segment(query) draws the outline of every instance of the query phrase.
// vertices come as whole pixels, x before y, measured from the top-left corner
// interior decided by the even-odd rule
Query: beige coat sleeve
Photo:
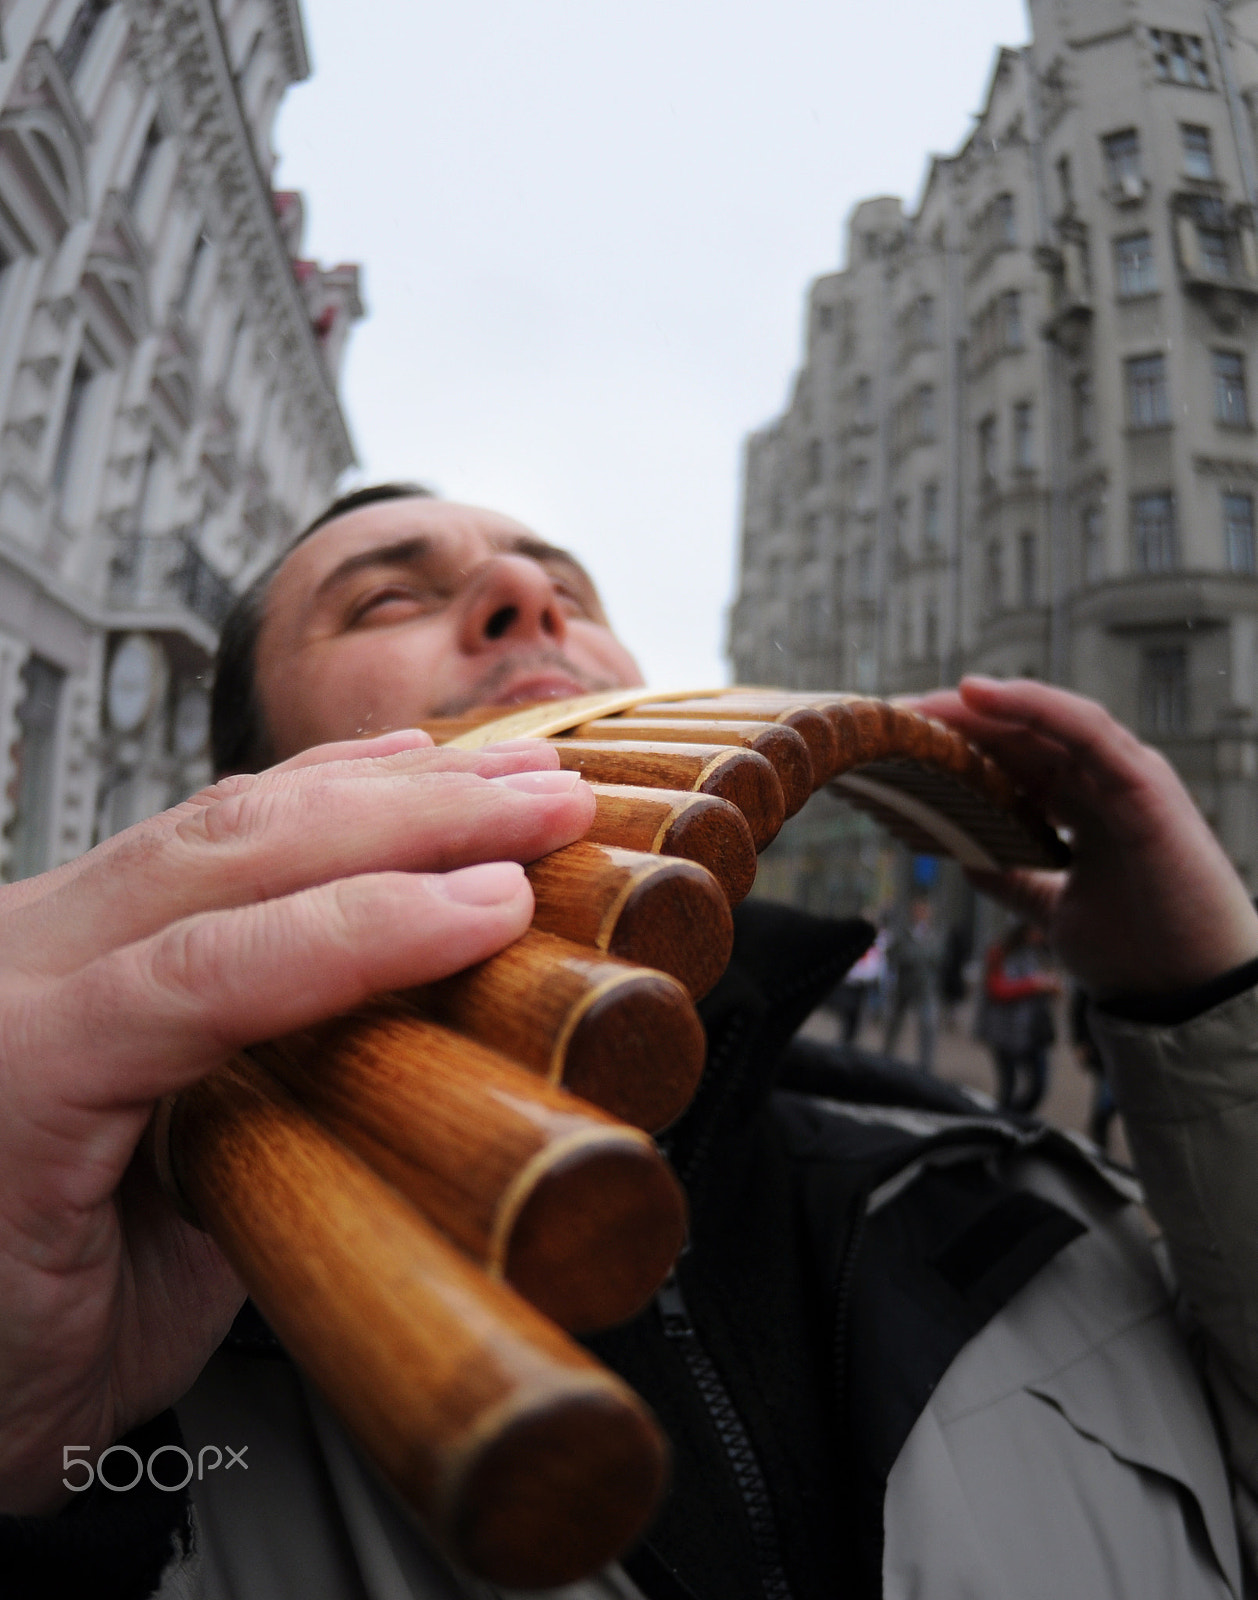
[[[1147,1027],[1093,1013],[1092,1030],[1102,1051],[1152,1213],[1160,1225],[1181,1290],[1190,1328],[1217,1411],[1233,1478],[1238,1529],[1251,1572],[1258,1573],[1258,990],[1251,990],[1193,1020],[1175,1027]]]

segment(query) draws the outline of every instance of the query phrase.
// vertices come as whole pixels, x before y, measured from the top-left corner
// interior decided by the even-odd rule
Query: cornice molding
[[[307,416],[336,473],[354,462],[353,448],[333,380],[325,366],[275,216],[270,186],[257,165],[251,136],[236,89],[212,0],[128,0],[138,49],[149,78],[169,94],[188,171],[213,235],[253,304],[256,318],[278,363],[291,375],[290,393]],[[274,0],[280,10],[286,0]]]

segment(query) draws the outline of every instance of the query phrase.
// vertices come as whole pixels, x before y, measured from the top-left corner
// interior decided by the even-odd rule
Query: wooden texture
[[[597,1570],[639,1536],[658,1500],[666,1470],[665,1446],[652,1419],[631,1391],[505,1285],[491,1281],[395,1192],[254,1069],[226,1068],[181,1095],[172,1122],[172,1155],[182,1187],[274,1329],[396,1490],[424,1518],[436,1540],[456,1562],[492,1583],[526,1589],[561,1585]]]
[[[649,1138],[484,1047],[388,1000],[349,1016],[250,1051],[323,1125],[398,1189],[461,1248],[565,1328],[584,1332],[615,1325],[640,1311],[670,1270],[685,1237],[685,1202],[679,1185]]]
[[[733,928],[730,908],[717,882],[707,870],[688,860],[661,857],[582,841],[552,853],[526,868],[536,899],[534,927],[670,974],[699,998],[721,977],[732,950]]]
[[[672,742],[739,746],[757,751],[772,763],[782,786],[786,817],[794,815],[803,805],[815,787],[807,744],[793,729],[779,723],[738,720],[704,723],[697,720],[619,716],[593,720],[573,729],[573,738],[599,740],[625,739],[666,744]]]
[[[710,794],[684,793],[641,786],[595,784],[596,808],[595,822],[585,837],[590,842],[673,856],[698,862],[714,875],[731,905],[739,903],[750,891],[757,871],[756,851],[747,821],[733,804]]]
[[[748,695],[725,695],[679,701],[649,702],[635,706],[631,714],[635,720],[651,719],[696,720],[717,723],[738,720],[778,723],[792,728],[806,742],[812,766],[812,783],[815,788],[828,781],[838,769],[840,754],[838,738],[831,720],[823,711],[802,703]]]
[[[500,1050],[505,1055],[633,1126],[658,1133],[682,1113],[698,1087],[707,1043],[696,1010],[683,985],[662,972],[632,965],[534,928],[519,940],[486,961],[438,983],[408,992],[406,999],[431,1018]]]
[[[623,740],[597,741],[564,737],[552,741],[563,769],[581,772],[589,782],[663,788],[675,791],[691,790],[727,800],[745,816],[757,852],[764,849],[779,832],[785,819],[785,803],[781,783],[771,763],[756,751],[739,746],[715,747],[709,744],[689,744]]]

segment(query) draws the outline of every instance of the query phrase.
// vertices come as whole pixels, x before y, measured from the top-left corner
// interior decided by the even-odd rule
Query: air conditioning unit
[[[1144,178],[1137,174],[1129,173],[1123,175],[1117,185],[1117,197],[1120,202],[1127,203],[1138,202],[1143,199],[1146,191],[1146,184]]]

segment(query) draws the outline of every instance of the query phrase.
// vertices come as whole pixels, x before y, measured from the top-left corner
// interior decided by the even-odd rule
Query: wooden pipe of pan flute
[[[774,697],[732,694],[679,701],[652,702],[635,706],[631,714],[634,719],[679,719],[715,722],[752,721],[781,724],[793,728],[806,743],[813,769],[813,784],[815,788],[829,781],[838,770],[840,753],[838,737],[830,718],[821,711],[797,700],[784,702]]]
[[[592,783],[623,784],[711,794],[736,806],[747,821],[756,850],[763,850],[781,830],[786,814],[781,783],[771,763],[754,750],[741,747],[625,740],[596,741],[563,737],[552,740],[562,768],[581,772]]]
[[[548,1588],[576,1580],[604,1566],[638,1536],[658,1500],[666,1470],[666,1447],[651,1416],[630,1390],[508,1287],[487,1277],[382,1179],[317,1124],[257,1067],[232,1063],[180,1095],[169,1115],[171,1164],[181,1191],[244,1281],[260,1310],[389,1481],[455,1561],[490,1582],[512,1588]]]
[[[687,1208],[679,1185],[647,1134],[623,1124],[484,1046],[386,999],[333,1022],[254,1048],[249,1054],[282,1081],[303,1108],[398,1190],[489,1273],[504,1279],[543,1313],[571,1331],[592,1332],[626,1320],[641,1310],[667,1275],[684,1241]]]
[[[711,795],[678,792],[641,786],[593,784],[597,807],[594,822],[585,837],[588,841],[697,861],[715,876],[731,905],[739,903],[750,892],[757,870],[756,851],[747,822],[739,810],[727,801]]]
[[[573,729],[573,738],[599,740],[619,739],[743,746],[764,755],[773,766],[782,785],[786,817],[794,816],[813,792],[813,770],[806,743],[795,730],[780,723],[739,720],[705,722],[664,717],[639,719],[633,716],[614,716],[586,722]]]
[[[703,1070],[706,1040],[697,1012],[683,985],[662,972],[635,966],[532,927],[521,939],[475,967],[405,994],[405,1000],[423,1015],[489,1045],[551,1082],[560,1084],[620,1120],[655,1134],[673,1122],[692,1100]]]
[[[723,972],[733,950],[733,927],[730,907],[718,883],[706,869],[690,861],[578,841],[536,861],[526,868],[535,895],[534,927],[670,974],[697,998],[708,992]]]

